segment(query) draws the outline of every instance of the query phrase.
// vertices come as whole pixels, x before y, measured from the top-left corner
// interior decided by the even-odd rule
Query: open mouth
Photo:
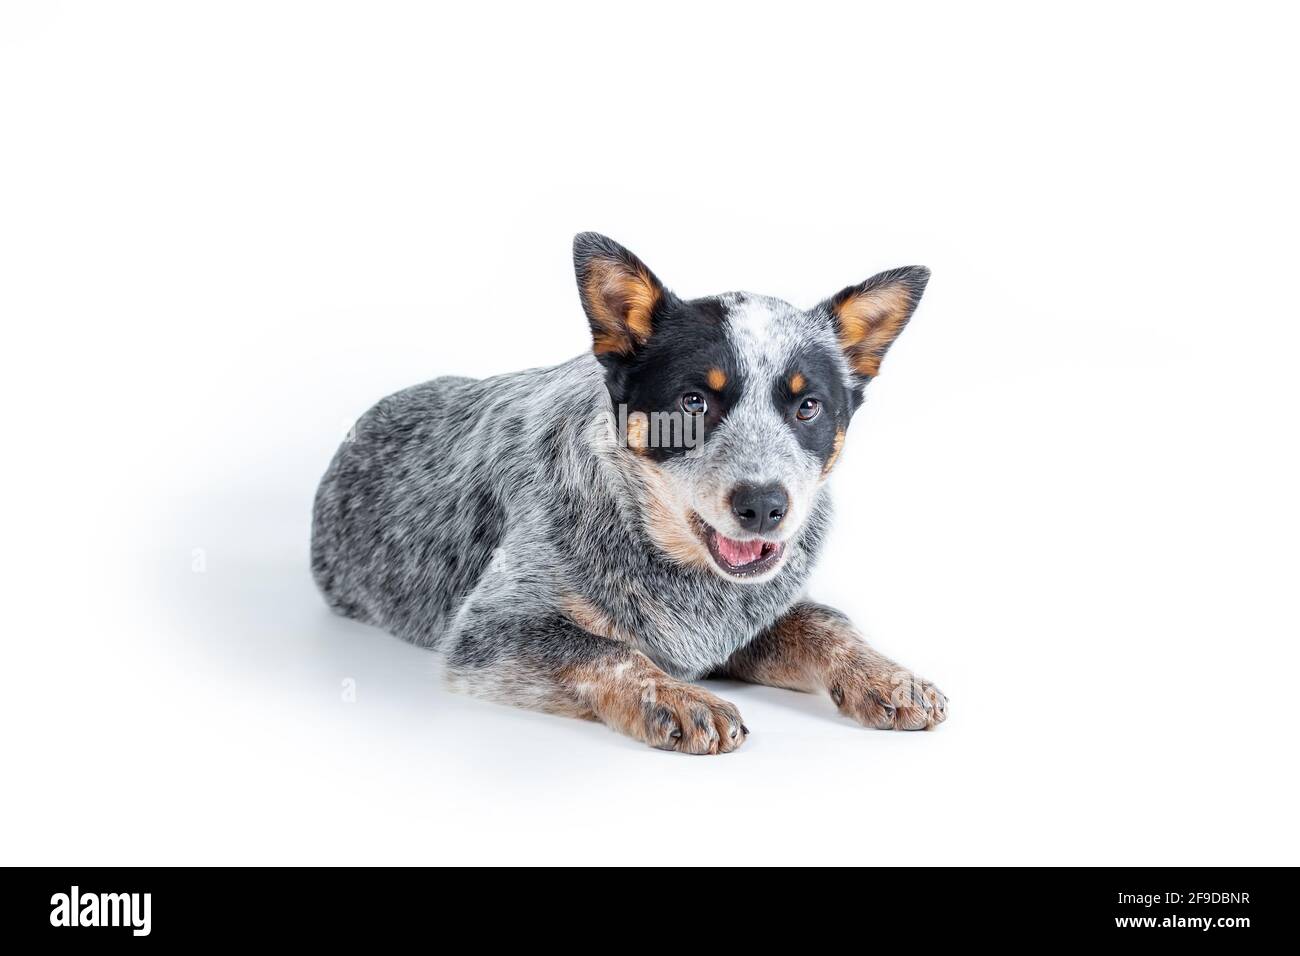
[[[759,575],[771,569],[780,561],[785,544],[760,539],[738,540],[725,537],[697,516],[696,521],[697,528],[716,564],[729,575],[743,577]]]

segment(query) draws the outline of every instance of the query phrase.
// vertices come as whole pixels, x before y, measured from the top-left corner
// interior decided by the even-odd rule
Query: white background
[[[1297,864],[1293,683],[1298,665],[1297,175],[1295,22],[1281,4],[996,4],[614,4],[505,5],[12,3],[0,7],[0,291],[4,336],[4,692],[0,695],[3,863],[463,862]],[[483,375],[564,360],[588,346],[571,274],[569,239],[582,228],[604,231],[635,249],[673,289],[690,296],[741,288],[808,305],[883,268],[919,262],[935,270],[930,289],[855,421],[834,485],[840,517],[812,593],[850,613],[879,648],[938,683],[951,698],[951,720],[934,734],[886,734],[851,725],[824,699],[764,688],[712,685],[740,706],[753,735],[737,754],[709,760],[655,752],[598,726],[454,697],[441,688],[433,656],[327,612],[307,573],[312,492],[348,422],[384,394],[444,373]]]

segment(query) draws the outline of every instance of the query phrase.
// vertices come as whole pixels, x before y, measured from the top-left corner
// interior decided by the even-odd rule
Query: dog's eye
[[[806,398],[800,405],[796,413],[796,417],[801,421],[807,422],[816,418],[820,413],[822,408],[822,404],[818,399],[812,398]]]
[[[686,393],[681,398],[681,406],[686,413],[693,415],[701,415],[706,413],[708,408],[705,398],[700,393]]]

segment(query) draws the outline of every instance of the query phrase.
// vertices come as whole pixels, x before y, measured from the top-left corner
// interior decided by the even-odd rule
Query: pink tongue
[[[734,567],[738,567],[751,563],[759,558],[762,552],[763,544],[762,540],[735,541],[718,534],[716,539],[719,553],[728,564]]]

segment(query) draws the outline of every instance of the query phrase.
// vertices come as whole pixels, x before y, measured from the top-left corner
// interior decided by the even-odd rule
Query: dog
[[[870,728],[928,730],[945,720],[949,708],[942,692],[868,647],[845,616],[803,596],[832,515],[827,484],[854,415],[886,352],[912,316],[930,277],[925,267],[896,268],[844,289],[808,312],[761,294],[731,293],[688,300],[676,296],[630,251],[599,233],[581,233],[573,245],[577,285],[592,337],[592,350],[563,364],[480,380],[447,376],[388,396],[364,414],[332,460],[315,497],[311,554],[313,577],[332,610],[440,652],[449,686],[490,700],[599,721],[652,747],[692,754],[721,754],[737,749],[750,734],[735,706],[690,681],[711,675],[830,696],[840,711]]]

